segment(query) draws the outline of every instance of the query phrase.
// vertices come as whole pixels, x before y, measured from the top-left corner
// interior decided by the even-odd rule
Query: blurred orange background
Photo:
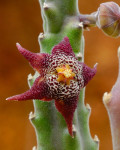
[[[32,126],[29,121],[28,116],[31,110],[33,112],[33,106],[32,101],[18,102],[13,102],[5,101],[6,97],[21,93],[28,89],[27,81],[27,77],[29,73],[35,73],[32,69],[28,64],[28,63],[19,53],[14,43],[18,42],[25,48],[34,52],[39,52],[38,36],[41,31],[42,33],[42,23],[39,4],[38,0],[0,0],[0,60],[0,112],[0,150],[30,150],[36,143],[36,139],[34,130]],[[118,71],[118,65],[117,50],[120,43],[120,38],[116,39],[111,38],[106,36],[97,28],[92,28],[90,32],[86,31],[84,32],[85,38],[85,62],[88,66],[92,67],[97,61],[99,64],[97,73],[93,80],[89,83],[86,89],[86,97],[85,102],[90,104],[92,108],[92,112],[90,118],[90,127],[92,136],[97,134],[100,140],[100,150],[112,150],[112,146],[110,128],[108,116],[105,108],[102,102],[103,93],[107,91],[109,92],[112,86],[115,82],[117,77]],[[102,0],[97,1],[95,0],[88,1],[82,0],[78,2],[81,13],[88,14],[96,11],[100,3],[106,2]],[[120,0],[115,0],[119,4],[120,6]]]

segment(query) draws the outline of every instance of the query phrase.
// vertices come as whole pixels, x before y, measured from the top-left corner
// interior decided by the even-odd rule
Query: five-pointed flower
[[[25,93],[7,98],[7,100],[17,100],[19,101],[33,99],[37,99],[45,101],[55,100],[55,105],[58,111],[61,113],[65,120],[67,124],[70,135],[73,136],[72,127],[73,115],[76,108],[80,91],[83,87],[85,87],[88,82],[88,81],[92,79],[96,72],[96,66],[92,69],[87,66],[83,63],[78,61],[74,54],[72,50],[72,48],[67,37],[65,37],[58,45],[54,46],[52,50],[52,54],[40,53],[33,53],[21,47],[20,44],[16,44],[19,51],[29,62],[34,69],[39,72],[39,76],[35,81],[32,87],[27,91]]]

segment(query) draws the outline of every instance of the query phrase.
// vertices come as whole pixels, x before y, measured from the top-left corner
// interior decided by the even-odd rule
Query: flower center
[[[58,76],[57,81],[59,82],[63,82],[67,84],[68,86],[70,84],[70,80],[73,79],[74,79],[75,75],[76,74],[72,72],[72,70],[68,64],[65,64],[67,65],[63,65],[62,67],[57,67],[56,70],[58,72]]]

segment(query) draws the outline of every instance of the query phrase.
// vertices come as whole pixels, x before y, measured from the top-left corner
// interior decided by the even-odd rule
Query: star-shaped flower
[[[17,43],[17,47],[19,51],[29,62],[34,69],[38,71],[40,75],[39,76],[35,81],[32,87],[27,91],[25,93],[7,98],[7,100],[17,100],[19,101],[33,99],[38,99],[44,101],[48,101],[55,100],[55,105],[58,111],[61,113],[65,120],[67,124],[70,135],[73,136],[72,127],[73,115],[77,106],[78,99],[80,91],[83,87],[85,87],[88,82],[88,81],[92,79],[96,72],[96,66],[92,69],[87,66],[83,63],[78,61],[73,52],[68,37],[65,37],[59,44],[53,47],[51,55],[50,54],[42,53],[33,53],[23,48],[18,44]]]

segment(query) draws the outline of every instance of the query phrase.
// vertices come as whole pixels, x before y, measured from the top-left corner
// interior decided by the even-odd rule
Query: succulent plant
[[[28,77],[28,82],[30,89],[24,93],[7,98],[7,100],[16,100],[21,101],[26,100],[33,99],[33,101],[35,112],[30,112],[29,118],[35,129],[37,138],[37,147],[34,147],[33,150],[99,150],[99,139],[95,134],[94,140],[91,136],[89,128],[89,118],[91,110],[89,104],[84,104],[85,87],[87,84],[93,77],[96,73],[96,64],[93,69],[92,69],[83,63],[84,61],[84,40],[83,31],[89,28],[94,26],[98,26],[104,33],[112,37],[119,37],[120,33],[120,8],[116,3],[112,2],[102,3],[96,12],[86,15],[80,14],[78,7],[78,0],[39,0],[41,8],[42,17],[43,21],[43,27],[44,33],[40,33],[38,39],[41,49],[40,53],[34,53],[27,50],[21,47],[21,45],[17,43],[17,47],[20,53],[28,60],[30,64],[35,70],[34,76],[30,75]],[[112,132],[113,142],[113,146],[114,150],[119,150],[120,148],[119,140],[120,134],[120,121],[119,117],[120,113],[118,103],[119,105],[119,76],[118,80],[110,93],[110,94],[105,93],[104,98],[104,103],[107,109],[110,119]]]

